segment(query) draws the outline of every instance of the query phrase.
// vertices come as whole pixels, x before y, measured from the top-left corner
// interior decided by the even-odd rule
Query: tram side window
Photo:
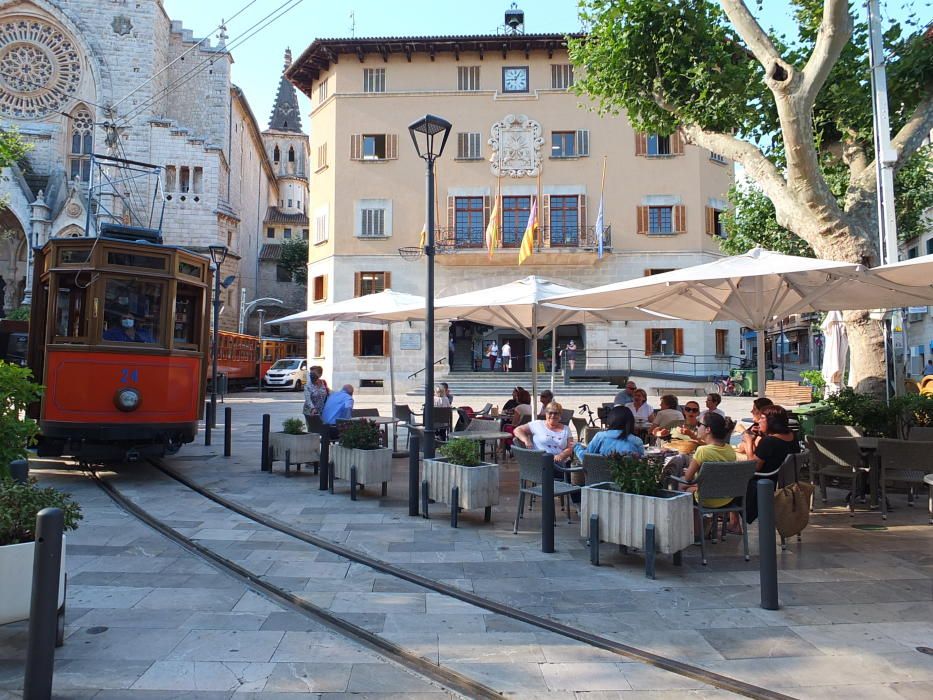
[[[159,343],[160,336],[164,287],[161,283],[119,278],[106,280],[104,304],[104,323],[103,340],[110,341],[148,343]]]
[[[57,293],[55,301],[55,342],[83,342],[87,334],[87,316],[86,311],[87,281],[84,276],[84,285],[79,285],[78,274],[59,276]]]
[[[196,348],[199,341],[200,291],[195,287],[179,283],[175,304],[174,327],[174,341],[176,346]],[[219,356],[224,357],[223,347]]]

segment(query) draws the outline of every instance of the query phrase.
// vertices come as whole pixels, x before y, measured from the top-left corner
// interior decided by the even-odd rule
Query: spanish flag
[[[532,256],[539,226],[537,216],[537,198],[534,199],[527,224],[521,243],[518,261],[519,265]]]
[[[489,258],[491,259],[495,249],[499,243],[500,233],[499,222],[500,198],[497,191],[489,221],[485,233],[486,244],[489,252]]]

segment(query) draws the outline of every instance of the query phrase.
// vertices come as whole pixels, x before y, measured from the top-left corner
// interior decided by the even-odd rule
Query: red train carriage
[[[230,388],[252,385],[257,386],[267,370],[279,359],[305,356],[306,342],[301,339],[275,338],[265,338],[261,340],[256,336],[223,331],[218,333],[218,374],[225,374]],[[211,379],[211,367],[209,361],[206,370],[206,381],[209,388]],[[208,353],[212,350],[209,346]]]
[[[39,455],[46,456],[67,455],[83,461],[121,460],[170,453],[194,439],[204,402],[210,272],[207,259],[184,249],[147,242],[104,237],[52,240],[36,255],[28,365],[46,388],[36,416],[40,426]]]

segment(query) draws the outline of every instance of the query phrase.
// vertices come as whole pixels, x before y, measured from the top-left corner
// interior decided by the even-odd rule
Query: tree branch
[[[794,69],[782,59],[771,39],[751,13],[743,0],[720,0],[720,4],[742,39],[749,47],[755,57],[764,68],[766,81],[774,89],[784,85],[790,85]]]
[[[898,160],[895,166],[895,172],[919,149],[933,128],[933,82],[926,86],[925,95],[917,105],[908,120],[892,140],[891,144],[898,154]]]
[[[682,127],[691,142],[741,164],[770,199],[785,196],[786,182],[777,167],[755,145],[731,135],[718,132],[708,131],[696,124],[687,124]]]
[[[831,70],[851,37],[853,23],[847,0],[824,0],[823,14],[813,51],[802,72],[802,82],[800,94],[804,101],[807,109],[812,108],[817,95],[823,86]]]

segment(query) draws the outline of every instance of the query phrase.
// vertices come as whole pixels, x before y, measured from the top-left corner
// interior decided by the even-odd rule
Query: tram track
[[[183,474],[157,460],[148,460],[152,466],[192,491],[234,513],[290,537],[386,575],[529,625],[650,666],[746,697],[764,700],[794,700],[790,696],[711,671],[698,666],[673,659],[564,624],[426,577],[319,536],[298,529],[274,517],[243,505],[199,484]],[[341,619],[340,626],[356,627]],[[332,616],[328,611],[322,611],[324,615]],[[363,630],[367,635],[374,636],[371,632]],[[263,587],[271,585],[262,581]]]

